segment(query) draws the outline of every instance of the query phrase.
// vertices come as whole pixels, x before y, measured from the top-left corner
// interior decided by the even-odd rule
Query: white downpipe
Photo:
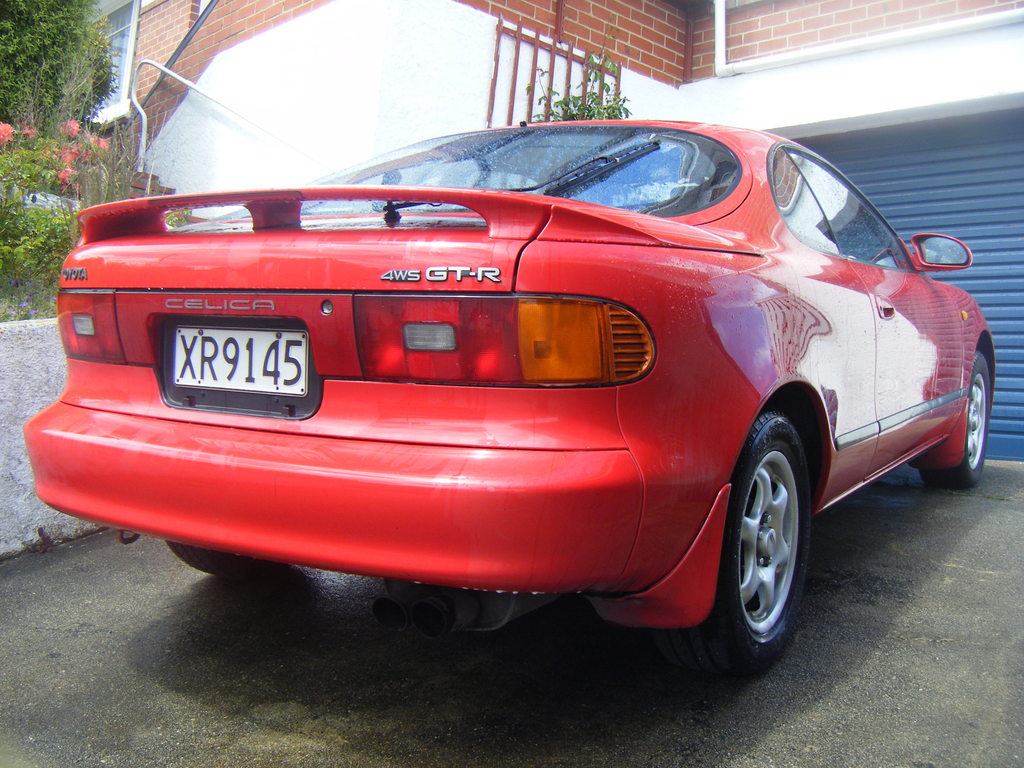
[[[957,19],[909,29],[869,36],[864,38],[814,46],[796,51],[768,55],[732,63],[727,62],[727,31],[726,0],[714,0],[714,25],[715,76],[724,77],[791,65],[831,57],[920,41],[943,36],[972,32],[994,27],[1024,22],[1024,9],[1017,9]]]

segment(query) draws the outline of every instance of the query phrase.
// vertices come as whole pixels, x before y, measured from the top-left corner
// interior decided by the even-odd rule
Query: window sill
[[[112,123],[128,116],[131,110],[131,105],[129,100],[125,99],[121,101],[107,106],[99,110],[96,115],[95,121],[102,124]]]

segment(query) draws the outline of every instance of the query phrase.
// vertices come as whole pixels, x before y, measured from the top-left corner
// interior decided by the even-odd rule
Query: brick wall
[[[558,41],[570,43],[578,48],[599,53],[604,50],[630,70],[677,86],[685,78],[685,19],[677,8],[662,0],[562,0],[562,32]],[[495,16],[502,16],[513,23],[523,22],[523,26],[548,36],[556,37],[558,0],[459,0],[466,4]]]
[[[894,31],[987,13],[1024,7],[1024,0],[737,0],[729,3],[727,44],[729,61],[735,61]],[[712,16],[708,15],[694,22],[693,79],[701,79],[713,76],[714,50],[714,28]]]
[[[141,10],[136,46],[136,61],[143,59],[151,59],[164,64],[188,31],[189,27],[196,17],[196,0],[157,0]],[[140,73],[136,91],[140,96],[148,93],[159,73],[152,67],[144,67]]]
[[[465,4],[584,49],[597,52],[604,50],[632,71],[672,84],[714,76],[714,27],[710,1],[703,5],[706,11],[692,19],[692,61],[687,63],[687,19],[676,5],[665,0],[457,0]],[[985,13],[1024,7],[1024,0],[729,0],[727,43],[730,62]],[[332,0],[221,0],[174,68],[184,77],[196,81],[216,53]],[[197,17],[197,0],[157,0],[142,9],[136,57],[165,62]],[[156,128],[183,96],[184,88],[166,80],[146,105]],[[143,71],[137,93],[146,96],[157,75],[150,67]],[[702,8],[700,1],[687,0],[689,8]],[[561,5],[561,35],[556,33]]]

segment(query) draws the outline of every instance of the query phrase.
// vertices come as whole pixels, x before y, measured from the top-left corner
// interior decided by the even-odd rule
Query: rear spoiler
[[[81,245],[124,236],[158,235],[167,232],[166,215],[173,211],[207,207],[242,207],[250,211],[253,231],[301,227],[303,202],[363,200],[391,203],[400,208],[410,203],[459,205],[476,213],[486,222],[490,238],[500,239],[614,243],[645,245],[666,245],[757,255],[735,241],[674,220],[561,198],[499,190],[421,187],[342,186],[243,192],[223,192],[130,199],[87,208],[78,214],[81,231]]]

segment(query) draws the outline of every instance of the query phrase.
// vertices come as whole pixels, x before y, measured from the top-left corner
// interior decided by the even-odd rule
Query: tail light
[[[596,300],[554,297],[454,297],[373,295],[354,297],[355,330],[364,378],[378,380],[476,384],[563,386],[625,383],[643,376],[653,362],[653,339],[642,320],[624,307]]]
[[[71,358],[118,363],[124,363],[125,359],[117,326],[113,292],[61,292],[57,299],[58,322],[62,341],[66,355]]]

